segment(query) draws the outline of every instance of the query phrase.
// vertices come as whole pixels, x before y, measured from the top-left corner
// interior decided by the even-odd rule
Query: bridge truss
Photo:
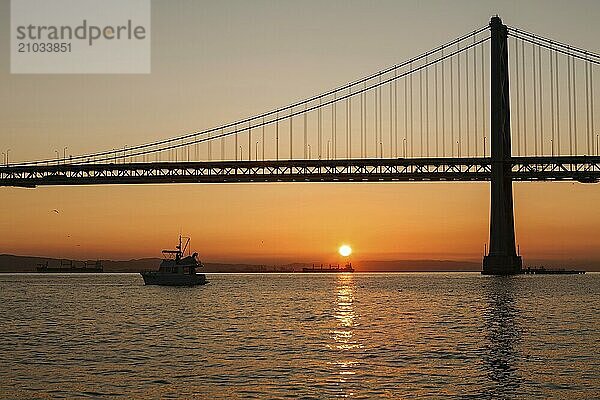
[[[162,162],[114,164],[72,164],[37,166],[13,166],[0,168],[0,186],[30,187],[60,185],[137,184],[201,183],[304,182],[351,182],[436,181],[489,181],[491,177],[491,159],[487,157],[473,158],[363,159],[252,161]],[[600,156],[563,156],[559,157],[512,157],[512,181],[552,181],[571,180],[587,183],[597,182],[600,178]]]

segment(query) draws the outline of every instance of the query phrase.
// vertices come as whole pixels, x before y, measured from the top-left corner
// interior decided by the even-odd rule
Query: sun
[[[339,247],[339,254],[344,257],[350,256],[352,252],[352,248],[348,245],[343,245]]]

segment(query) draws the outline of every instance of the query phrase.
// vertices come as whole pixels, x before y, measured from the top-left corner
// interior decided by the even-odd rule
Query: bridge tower
[[[513,199],[511,169],[511,146],[508,47],[508,30],[499,17],[495,16],[490,19],[491,41],[491,77],[490,81],[491,109],[491,185],[489,253],[484,256],[482,274],[491,275],[508,275],[520,273],[522,266],[522,258],[516,253],[515,238]]]

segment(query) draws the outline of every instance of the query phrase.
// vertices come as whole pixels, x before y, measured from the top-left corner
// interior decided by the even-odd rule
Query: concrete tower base
[[[483,260],[483,266],[482,275],[511,275],[520,274],[522,271],[522,261],[521,256],[495,255],[486,255]]]

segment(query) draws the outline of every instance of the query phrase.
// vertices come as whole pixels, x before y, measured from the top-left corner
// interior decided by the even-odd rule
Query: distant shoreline
[[[385,261],[367,261],[358,261],[354,263],[356,273],[369,272],[476,272],[481,270],[481,264],[467,261],[431,260],[407,260]],[[293,263],[278,265],[231,263],[219,263],[205,262],[202,271],[208,273],[268,273],[289,272],[302,273],[302,268],[313,266],[313,263]],[[37,265],[47,263],[51,267],[60,265],[61,259],[45,257],[2,254],[0,258],[0,272],[17,273],[27,273],[36,272]],[[161,260],[157,258],[138,259],[121,261],[107,260],[101,260],[104,268],[105,273],[115,272],[134,273],[150,270],[157,269]],[[86,262],[93,264],[96,260],[66,260],[72,261],[74,265],[82,265]]]
[[[481,262],[454,260],[396,260],[388,261],[368,260],[360,261],[353,261],[355,273],[388,272],[481,272]],[[221,263],[205,262],[202,272],[209,273],[286,273],[290,272],[301,273],[303,267],[311,267],[313,263],[294,263],[275,265],[235,263]],[[51,267],[60,265],[61,259],[47,257],[0,254],[0,273],[36,273],[36,266],[47,263]],[[104,273],[135,273],[157,269],[161,259],[157,258],[144,258],[129,260],[101,260],[104,268]],[[552,268],[583,269],[589,272],[600,271],[600,266],[593,263],[570,263],[548,262],[532,260],[527,266],[546,266]],[[87,261],[91,266],[97,260],[72,260],[73,265],[81,266]]]

